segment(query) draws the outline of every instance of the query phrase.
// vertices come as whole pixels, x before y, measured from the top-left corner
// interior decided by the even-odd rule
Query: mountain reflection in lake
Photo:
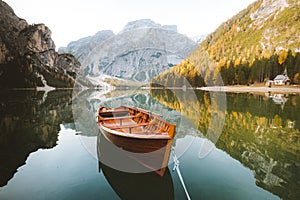
[[[219,109],[214,94],[198,91],[194,94],[196,98],[191,98],[189,92],[182,91],[175,94],[171,91],[165,90],[154,90],[150,91],[142,90],[130,91],[126,90],[107,93],[100,91],[87,91],[72,96],[72,91],[53,91],[46,94],[42,92],[28,91],[18,91],[2,92],[0,102],[0,199],[115,199],[135,196],[134,191],[127,195],[123,191],[132,191],[125,189],[130,186],[122,178],[129,175],[98,162],[93,154],[82,141],[87,138],[92,141],[97,141],[98,130],[95,124],[95,114],[99,105],[112,106],[127,105],[136,106],[162,114],[167,121],[177,124],[177,133],[173,144],[179,156],[181,172],[190,196],[195,199],[299,199],[300,157],[299,153],[300,147],[299,133],[300,125],[300,95],[283,95],[285,103],[278,103],[280,95],[262,95],[226,93],[227,102],[226,110]],[[169,178],[166,188],[174,192],[172,199],[185,199],[186,197],[176,172],[167,170]],[[211,120],[224,115],[221,133],[212,132],[217,125],[211,125]],[[204,143],[209,143],[210,139],[213,149],[204,157],[199,158],[199,154]],[[130,176],[141,182],[141,176]],[[97,149],[97,142],[91,142],[93,148]],[[170,169],[174,166],[170,158]]]
[[[222,133],[219,138],[216,144],[217,148],[224,151],[247,167],[253,171],[257,185],[279,196],[284,199],[297,199],[300,194],[297,188],[300,188],[300,184],[299,180],[300,174],[300,131],[299,133],[300,125],[300,99],[299,95],[290,95],[287,100],[288,95],[269,94],[265,95],[243,94],[227,93],[227,105],[226,116]],[[207,128],[210,122],[212,113],[212,109],[215,99],[209,97],[213,94],[205,92],[199,91],[196,94],[200,103],[201,117],[191,115],[197,102],[189,102],[189,106],[186,106],[181,112],[196,125],[203,135],[206,136]],[[171,108],[178,109],[182,107],[169,90],[154,90],[150,92],[155,98]],[[285,99],[284,103],[278,103],[279,96]]]
[[[73,122],[71,106],[69,106],[72,95],[71,91],[67,91],[52,92],[47,95],[43,92],[29,91],[11,91],[9,92],[1,93],[0,98],[0,149],[0,186],[6,185],[9,179],[12,178],[18,167],[24,164],[29,154],[41,148],[53,148],[56,144],[57,138],[57,134],[59,130],[59,124]]]

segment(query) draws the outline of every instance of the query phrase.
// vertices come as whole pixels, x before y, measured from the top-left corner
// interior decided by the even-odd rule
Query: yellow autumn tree
[[[293,79],[294,83],[298,84],[299,82],[300,84],[300,73],[299,72],[295,74]]]
[[[280,53],[278,58],[278,62],[280,65],[284,63],[286,59],[288,54],[286,50],[282,50],[284,51],[280,51],[282,52]]]

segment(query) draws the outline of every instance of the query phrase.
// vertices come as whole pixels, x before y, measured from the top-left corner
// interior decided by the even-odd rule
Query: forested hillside
[[[273,78],[277,75],[282,73],[286,69],[292,83],[296,84],[300,83],[300,2],[297,0],[258,0],[236,15],[221,25],[215,32],[211,33],[185,61],[157,77],[152,81],[155,82],[165,80],[170,83],[169,79],[173,79],[174,86],[181,86],[180,81],[174,80],[179,76],[183,76],[190,82],[192,86],[219,85],[217,75],[221,74],[224,85],[245,84],[261,83]]]

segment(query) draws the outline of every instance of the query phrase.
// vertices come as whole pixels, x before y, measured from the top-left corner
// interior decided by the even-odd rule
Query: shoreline
[[[291,94],[295,93],[300,94],[300,85],[281,86],[277,86],[269,87],[261,85],[254,85],[250,86],[244,85],[236,85],[232,86],[214,86],[198,87],[194,88],[184,87],[145,87],[139,88],[143,90],[154,89],[162,90],[166,89],[183,90],[183,91],[190,90],[200,90],[205,91],[220,92],[224,92],[245,93],[274,93]],[[6,87],[6,90],[19,91],[43,91],[50,92],[42,89],[45,89],[43,88],[11,88],[7,89]],[[78,90],[78,88],[56,88],[50,91],[59,90]]]
[[[247,86],[239,85],[237,86],[216,86],[200,87],[195,89],[200,90],[207,91],[224,92],[228,92],[247,93],[300,93],[300,88],[297,84],[297,86],[290,85],[292,86],[275,86],[271,87],[263,86]]]

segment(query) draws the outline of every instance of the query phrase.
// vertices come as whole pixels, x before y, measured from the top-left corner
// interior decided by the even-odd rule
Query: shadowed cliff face
[[[28,25],[26,21],[16,16],[12,8],[4,2],[0,1],[0,64],[0,87],[5,88],[12,88],[44,86],[41,80],[41,75],[44,77],[48,85],[55,87],[73,87],[76,76],[79,72],[80,63],[76,59],[75,57],[69,54],[60,54],[55,51],[55,45],[51,37],[51,32],[49,28],[43,24],[38,24]]]

